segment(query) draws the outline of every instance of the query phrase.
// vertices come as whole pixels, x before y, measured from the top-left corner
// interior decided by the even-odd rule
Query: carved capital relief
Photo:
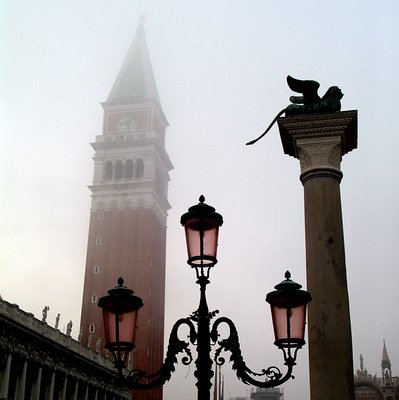
[[[299,139],[296,140],[297,152],[301,168],[301,173],[304,173],[311,169],[327,167],[328,168],[334,168],[340,171],[340,165],[342,157],[341,142],[341,136],[334,136],[332,137],[326,137]]]

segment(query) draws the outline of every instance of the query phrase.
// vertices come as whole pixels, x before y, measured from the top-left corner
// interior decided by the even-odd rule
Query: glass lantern
[[[311,296],[309,292],[299,289],[303,286],[291,280],[291,275],[288,270],[285,274],[286,279],[279,284],[275,286],[276,290],[267,294],[266,301],[270,304],[272,316],[273,326],[275,337],[275,345],[282,349],[287,348],[300,349],[305,343],[304,337],[305,333],[306,313],[306,306],[311,300]]]
[[[188,259],[187,263],[193,267],[211,267],[217,263],[217,251],[219,227],[223,224],[223,217],[215,211],[215,208],[204,203],[205,198],[202,194],[199,199],[199,203],[189,208],[188,212],[182,215],[181,222],[185,229],[186,240],[188,255]]]

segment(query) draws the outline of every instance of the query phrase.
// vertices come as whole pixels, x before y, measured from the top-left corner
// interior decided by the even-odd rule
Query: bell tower
[[[168,123],[161,107],[146,43],[143,24],[140,23],[133,42],[106,102],[102,103],[104,114],[102,132],[91,145],[94,150],[94,175],[91,190],[91,210],[81,318],[81,343],[98,350],[104,346],[103,328],[101,311],[97,304],[98,299],[116,284],[118,277],[124,277],[125,285],[134,290],[136,295],[143,299],[144,306],[140,311],[134,360],[134,367],[150,372],[156,372],[163,362],[165,275],[166,231],[167,212],[170,207],[168,200],[169,171],[173,168],[165,148],[165,131]],[[162,390],[135,393],[135,399],[147,399],[158,400],[162,398]]]

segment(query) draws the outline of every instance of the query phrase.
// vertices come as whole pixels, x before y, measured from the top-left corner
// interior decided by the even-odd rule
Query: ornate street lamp
[[[275,286],[276,290],[267,294],[266,299],[271,308],[275,340],[275,345],[283,351],[287,371],[284,375],[277,367],[271,366],[258,373],[251,371],[243,360],[237,330],[234,324],[229,318],[219,317],[211,324],[211,320],[216,317],[219,311],[209,311],[206,298],[206,287],[209,282],[210,269],[217,263],[217,245],[219,228],[223,222],[222,216],[216,212],[214,208],[204,203],[205,199],[202,195],[198,204],[191,207],[181,218],[181,223],[185,229],[189,265],[196,270],[197,282],[200,287],[200,300],[198,309],[188,317],[179,319],[174,325],[171,332],[166,357],[159,371],[149,375],[144,371],[136,370],[126,371],[127,354],[136,346],[134,342],[138,309],[143,306],[141,299],[133,295],[133,291],[123,286],[123,279],[118,279],[118,286],[108,291],[108,295],[100,298],[98,305],[103,309],[106,348],[112,352],[119,375],[131,389],[150,389],[162,385],[172,377],[177,361],[177,355],[181,353],[186,354],[180,360],[186,366],[194,360],[189,345],[196,346],[197,356],[195,361],[196,369],[194,374],[197,379],[198,400],[210,400],[211,381],[213,376],[212,363],[220,365],[226,363],[222,352],[230,352],[233,369],[240,380],[247,384],[263,388],[275,387],[285,382],[293,376],[292,371],[296,361],[297,352],[305,343],[304,337],[305,329],[306,305],[311,299],[310,294],[290,279],[290,272],[286,272],[284,281]],[[189,326],[188,342],[179,339],[178,330],[183,325]],[[229,328],[228,337],[222,339],[218,329],[221,324],[226,324]],[[211,360],[211,346],[215,347],[214,356]],[[262,381],[255,377],[263,377]]]

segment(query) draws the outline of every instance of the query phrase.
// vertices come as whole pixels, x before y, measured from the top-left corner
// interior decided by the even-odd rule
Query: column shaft
[[[309,305],[308,329],[311,400],[334,400],[338,398],[348,400],[354,399],[352,348],[348,293],[347,286],[344,243],[339,180],[333,177],[323,176],[308,177],[304,184],[306,247],[307,279],[307,288],[312,296],[312,301]]]
[[[0,391],[0,398],[8,398],[8,394],[10,378],[10,374],[12,357],[10,353],[9,355],[8,353],[6,361],[5,366],[1,374]]]
[[[42,368],[40,365],[38,368],[36,379],[33,385],[32,390],[32,400],[40,400],[41,385],[42,375]]]
[[[86,384],[85,395],[84,400],[88,400],[89,396],[89,386],[87,382]]]
[[[68,377],[69,376],[65,375],[63,383],[61,398],[61,400],[67,400],[66,396],[67,392],[68,378]]]
[[[47,399],[49,400],[53,400],[54,393],[55,381],[55,371],[51,371],[51,377],[50,384],[48,388]]]
[[[74,388],[73,393],[72,400],[77,400],[78,398],[79,381],[77,378],[74,383]]]
[[[23,362],[21,374],[18,380],[18,388],[17,399],[20,400],[18,399],[24,400],[25,396],[26,385],[27,367],[27,360],[24,360]]]

